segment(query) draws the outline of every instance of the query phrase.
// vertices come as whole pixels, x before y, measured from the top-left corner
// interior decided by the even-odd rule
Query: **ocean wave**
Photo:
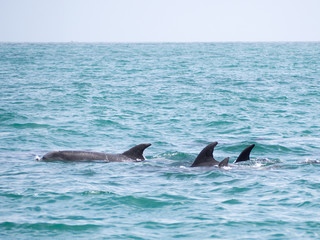
[[[35,223],[27,223],[7,222],[4,222],[0,223],[0,228],[5,231],[10,230],[18,230],[22,231],[29,230],[53,231],[60,231],[64,232],[73,231],[79,231],[95,229],[102,227],[101,225],[89,224],[69,225],[70,224],[52,223],[41,222]]]

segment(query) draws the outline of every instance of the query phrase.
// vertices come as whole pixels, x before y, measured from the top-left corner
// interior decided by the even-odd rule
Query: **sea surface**
[[[320,239],[320,42],[292,43],[57,43],[0,43],[0,239],[238,239]],[[145,152],[146,162],[43,162],[34,160],[50,151],[61,150],[82,150],[112,153],[121,153],[140,143],[153,143]],[[213,141],[218,141],[213,156],[220,161],[227,156],[233,162],[245,147],[255,144],[250,161],[223,168],[211,167],[190,168],[192,162],[204,147]]]

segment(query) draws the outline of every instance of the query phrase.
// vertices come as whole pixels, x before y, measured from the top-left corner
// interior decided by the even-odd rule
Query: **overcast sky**
[[[205,42],[230,41],[320,41],[320,0],[0,0],[0,42],[67,42],[71,41],[88,42],[192,42],[196,41]]]

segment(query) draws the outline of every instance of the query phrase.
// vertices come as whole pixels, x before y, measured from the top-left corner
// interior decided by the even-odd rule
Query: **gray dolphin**
[[[238,162],[250,160],[250,155],[251,151],[255,145],[256,144],[253,144],[249,146],[243,150],[235,161],[234,163],[237,163]]]
[[[229,161],[229,157],[225,158],[224,160],[220,162],[214,159],[213,155],[214,147],[219,143],[217,142],[213,142],[206,146],[199,154],[191,166],[192,167],[196,167],[209,166],[207,167],[218,165],[216,166],[221,167],[228,166]],[[250,153],[255,144],[252,144],[241,152],[237,159],[234,163],[250,160]]]
[[[95,152],[77,151],[58,151],[50,152],[44,155],[39,161],[89,161],[102,160],[108,162],[117,162],[132,161],[136,162],[145,160],[143,153],[144,150],[152,144],[149,143],[146,143],[137,145],[126,151],[121,154],[111,154]]]

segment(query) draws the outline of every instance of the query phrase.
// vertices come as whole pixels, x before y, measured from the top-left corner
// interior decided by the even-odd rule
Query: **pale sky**
[[[231,41],[320,41],[320,0],[0,0],[0,42],[68,42],[72,41],[85,42],[208,42]]]

